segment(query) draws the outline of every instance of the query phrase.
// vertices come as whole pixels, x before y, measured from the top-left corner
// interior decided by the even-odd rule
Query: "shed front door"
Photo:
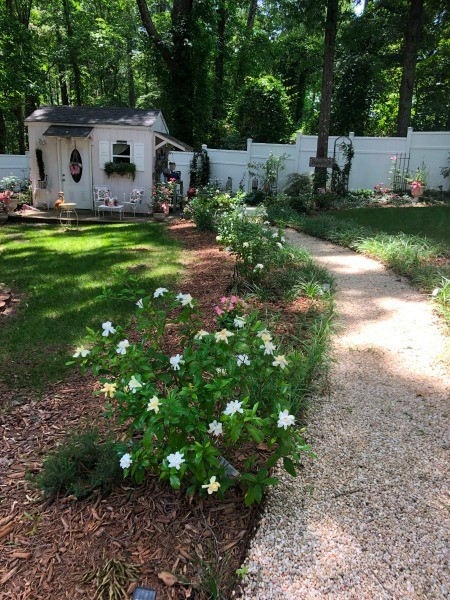
[[[69,203],[75,203],[79,209],[92,209],[90,144],[89,140],[85,140],[72,138],[59,138],[59,161],[61,189],[64,193],[65,201]]]

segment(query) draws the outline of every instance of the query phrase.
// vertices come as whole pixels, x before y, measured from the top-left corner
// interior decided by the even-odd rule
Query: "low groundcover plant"
[[[136,304],[135,326],[140,335],[139,342],[128,341],[133,336],[119,324],[106,321],[98,331],[89,330],[85,345],[76,349],[74,356],[84,369],[90,368],[101,379],[101,392],[106,398],[108,416],[117,415],[120,422],[128,424],[128,451],[121,455],[120,464],[125,474],[142,483],[147,471],[168,480],[174,489],[184,488],[189,495],[196,492],[223,497],[224,492],[238,480],[246,489],[245,500],[247,504],[261,500],[264,486],[278,482],[268,471],[281,458],[287,472],[295,476],[301,453],[310,451],[295,423],[295,416],[290,413],[292,395],[290,371],[301,372],[305,367],[305,359],[301,353],[284,349],[260,319],[257,311],[246,313],[246,305],[236,297],[219,301],[216,313],[216,331],[203,330],[195,299],[188,293],[176,294],[164,288],[158,288],[152,295],[134,300]],[[167,352],[168,332],[173,336],[175,325],[180,339],[177,352]],[[239,467],[240,473],[230,467],[228,461]],[[257,447],[265,451],[263,460]]]

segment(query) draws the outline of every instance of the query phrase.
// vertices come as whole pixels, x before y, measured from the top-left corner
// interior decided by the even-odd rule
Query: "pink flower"
[[[423,185],[422,182],[418,181],[414,181],[411,183],[411,187],[414,191],[415,189],[419,189],[424,186]]]
[[[392,155],[390,158],[390,160],[395,162],[397,160],[397,156],[396,155]]]
[[[238,302],[238,298],[235,296],[231,296],[230,298],[230,302],[233,303],[234,303]]]
[[[223,311],[217,306],[215,306],[214,309],[217,315],[219,315],[219,316],[223,314]]]
[[[220,300],[222,304],[223,303],[227,302],[227,298],[226,297],[222,297]]]

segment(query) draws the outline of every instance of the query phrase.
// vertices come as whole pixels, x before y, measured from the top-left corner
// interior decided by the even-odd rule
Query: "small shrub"
[[[209,186],[198,189],[196,197],[191,200],[185,211],[193,220],[198,229],[204,231],[216,231],[217,227],[217,222],[220,215],[228,213],[241,203],[241,199],[239,195],[233,197],[229,194],[223,193]]]
[[[283,192],[289,196],[296,197],[312,193],[313,189],[312,184],[313,183],[310,174],[306,173],[292,173],[287,176],[287,183],[283,189]]]
[[[244,201],[246,205],[252,206],[256,206],[262,204],[265,200],[267,196],[262,190],[256,190],[251,192],[244,195],[243,197],[243,201]]]
[[[116,446],[112,440],[108,440],[102,444],[99,440],[98,433],[95,429],[88,429],[82,432],[74,432],[53,452],[45,459],[42,470],[35,479],[37,485],[48,495],[53,495],[64,493],[73,495],[78,498],[82,498],[90,494],[94,489],[99,488],[103,491],[107,491],[111,485],[120,475]]]
[[[292,196],[290,197],[289,204],[294,210],[300,213],[307,213],[311,211],[314,207],[314,200],[312,194],[302,194],[304,195]]]

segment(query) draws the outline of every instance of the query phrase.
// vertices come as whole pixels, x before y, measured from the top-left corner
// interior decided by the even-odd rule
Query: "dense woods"
[[[26,145],[24,119],[39,104],[107,105],[162,109],[172,134],[199,147],[201,143],[228,148],[242,147],[249,135],[258,141],[287,141],[296,131],[317,134],[322,97],[330,96],[329,133],[346,134],[351,130],[360,135],[404,135],[409,124],[419,130],[450,130],[450,12],[443,0],[179,0],[1,0],[0,37],[0,152],[24,152]],[[336,17],[332,56],[326,51],[327,9],[334,4]],[[321,79],[324,71],[330,85]]]

